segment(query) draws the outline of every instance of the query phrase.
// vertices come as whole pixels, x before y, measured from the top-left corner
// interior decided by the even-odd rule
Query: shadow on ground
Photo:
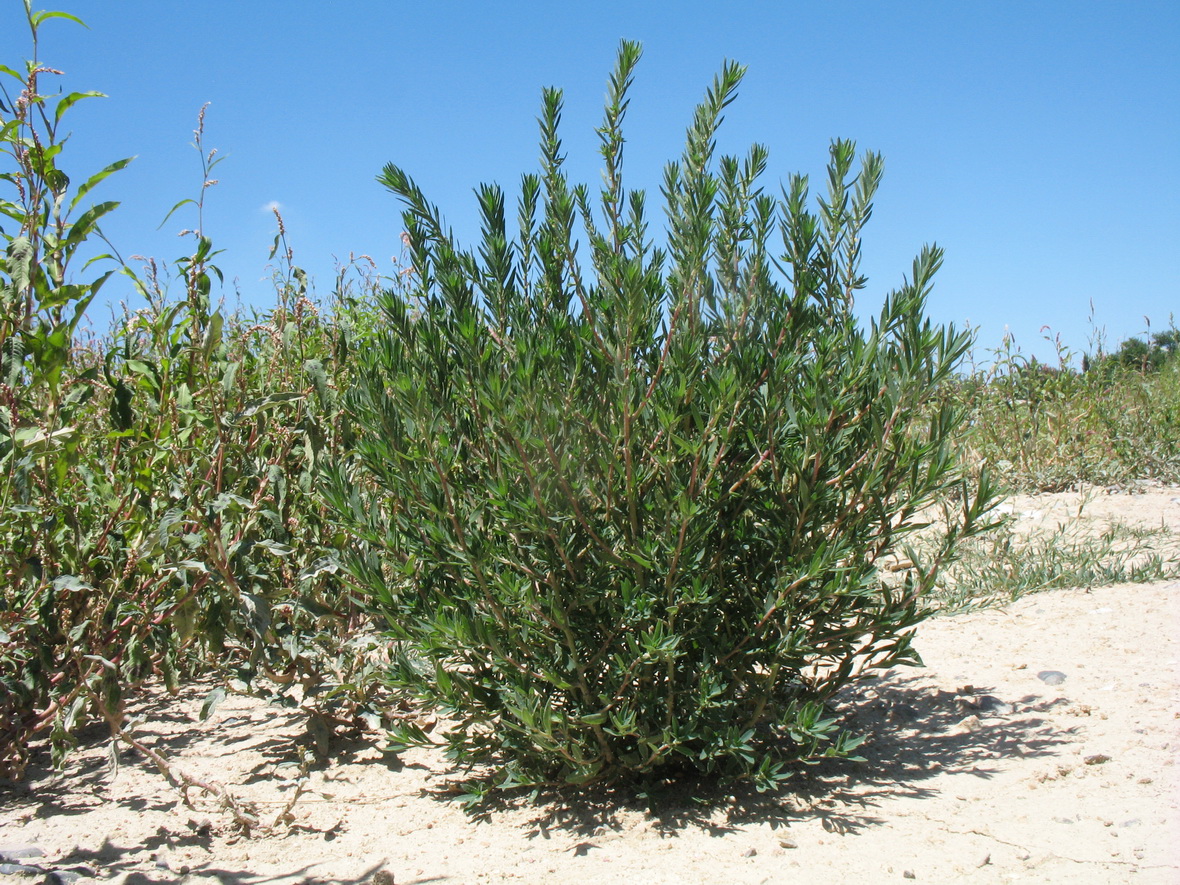
[[[1069,732],[1050,727],[1042,716],[1049,708],[1034,697],[996,699],[982,686],[958,694],[933,687],[921,674],[896,674],[862,681],[839,694],[833,706],[846,728],[867,738],[859,752],[864,761],[826,759],[810,765],[799,764],[781,789],[761,793],[744,785],[725,787],[705,778],[679,777],[646,790],[578,787],[542,793],[534,804],[509,799],[480,806],[482,816],[490,820],[507,809],[525,810],[523,833],[528,839],[575,838],[574,852],[585,854],[597,848],[595,838],[632,827],[638,811],[653,830],[669,836],[689,826],[719,836],[751,822],[784,828],[794,822],[819,819],[830,832],[853,833],[883,822],[874,810],[891,798],[935,796],[934,779],[947,773],[990,779],[1008,759],[1053,756],[1073,740]],[[26,782],[0,781],[0,801],[30,816],[82,814],[105,802],[106,766],[92,756],[62,778],[55,778],[43,752],[30,767]],[[207,688],[196,687],[180,698],[149,698],[144,706],[148,721],[138,734],[175,757],[200,740],[201,753],[232,755],[240,745],[241,731],[197,728],[191,718],[171,712],[179,702],[201,696]],[[152,852],[167,844],[210,845],[211,830],[191,825],[191,833],[165,833],[131,849],[105,843],[97,852],[76,852],[53,867],[98,866],[108,874],[125,873],[125,885],[155,883],[150,867]],[[249,745],[266,760],[238,777],[248,783],[265,778],[277,762],[290,759],[300,736],[300,717],[296,711],[268,710],[229,715],[269,717]],[[240,871],[200,868],[199,875],[233,885],[252,885],[270,882],[319,882],[303,869],[268,879]],[[369,736],[334,741],[333,764],[351,760],[379,739]],[[160,809],[168,803],[135,798],[118,800],[130,810]],[[454,794],[439,790],[422,793],[437,800],[454,799]],[[136,753],[124,753],[126,764],[147,765]],[[96,731],[89,739],[100,747],[106,736]],[[373,869],[351,882],[368,881]]]
[[[91,877],[99,875],[104,879],[117,877],[120,885],[158,885],[177,882],[177,875],[188,876],[187,868],[177,871],[164,868],[144,873],[143,851],[150,846],[124,848],[105,842],[100,848],[93,851],[77,850],[53,864],[40,863],[35,859],[23,859],[20,863],[22,876],[27,877],[43,874],[47,882],[74,881],[74,876]],[[383,865],[377,863],[354,878],[341,878],[321,879],[310,872],[315,866],[310,865],[272,876],[259,875],[242,870],[226,869],[210,865],[193,872],[193,878],[185,881],[223,885],[265,885],[269,883],[308,885],[359,885],[370,882]],[[440,880],[421,879],[419,884]],[[404,881],[402,885],[415,885]]]
[[[867,738],[857,752],[865,760],[829,759],[796,766],[792,777],[778,790],[761,792],[743,784],[725,788],[707,779],[684,776],[640,797],[634,791],[579,788],[546,793],[531,819],[530,838],[547,838],[556,830],[588,839],[625,827],[623,811],[650,814],[654,828],[666,835],[690,826],[720,836],[745,824],[762,823],[777,827],[805,819],[819,819],[829,832],[852,833],[883,822],[873,809],[889,798],[935,796],[931,782],[944,772],[990,779],[1007,757],[1032,758],[1056,755],[1071,739],[1069,733],[1049,727],[1042,715],[1048,708],[1034,697],[995,699],[986,687],[973,687],[968,695],[932,688],[920,675],[896,676],[867,681],[843,691],[834,704],[845,728]],[[488,808],[491,817],[510,803]],[[992,703],[976,703],[981,695]]]

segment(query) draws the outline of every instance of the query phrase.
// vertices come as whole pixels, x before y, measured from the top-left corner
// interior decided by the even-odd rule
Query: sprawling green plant
[[[183,298],[170,299],[154,263],[142,279],[108,254],[104,273],[77,267],[87,246],[102,239],[97,222],[118,204],[89,202],[93,188],[128,162],[122,160],[75,184],[62,169],[63,120],[71,105],[91,93],[53,94],[38,82],[54,74],[34,53],[23,73],[0,67],[0,235],[4,248],[0,267],[0,772],[20,773],[34,736],[49,734],[59,761],[83,723],[105,718],[118,738],[134,739],[123,704],[127,689],[156,676],[173,689],[184,674],[216,666],[244,689],[267,683],[289,704],[301,697],[315,709],[309,722],[321,750],[335,720],[372,714],[365,615],[345,592],[333,558],[338,542],[316,488],[320,464],[342,450],[348,433],[337,391],[347,384],[350,327],[321,317],[279,231],[278,305],[265,315],[225,315],[213,302],[216,250],[201,228],[199,213],[215,158],[196,137],[205,175],[197,204],[193,251],[175,263]],[[115,270],[130,276],[150,306],[118,320],[108,335],[86,339],[78,331],[87,306]],[[24,4],[35,47],[43,22],[68,14],[34,12]]]
[[[795,175],[778,201],[759,186],[768,151],[755,144],[744,159],[715,156],[715,134],[745,70],[727,62],[694,115],[683,156],[664,170],[667,249],[656,248],[648,232],[644,194],[622,186],[623,121],[639,47],[622,43],[599,136],[606,170],[597,213],[588,186],[571,186],[562,168],[560,91],[545,90],[541,119],[542,172],[522,177],[515,233],[510,233],[501,188],[480,186],[483,236],[477,250],[463,250],[408,174],[390,164],[378,179],[402,200],[414,272],[406,291],[388,290],[379,301],[387,326],[366,342],[350,402],[367,484],[340,471],[332,499],[358,535],[348,566],[385,613],[397,656],[390,680],[451,720],[444,742],[455,762],[490,764],[489,776],[469,787],[473,800],[492,787],[666,774],[684,768],[749,777],[763,787],[786,777],[791,758],[846,754],[855,744],[825,713],[824,702],[860,672],[919,660],[909,643],[927,591],[961,539],[982,531],[994,495],[986,477],[971,486],[956,457],[964,409],[935,395],[969,345],[970,335],[930,324],[924,310],[942,251],[924,247],[908,279],[865,328],[854,317],[862,233],[881,174],[881,157],[867,153],[855,175],[853,143],[832,143],[826,196],[809,212],[808,179]],[[920,558],[902,587],[891,589],[878,572],[882,558],[902,545],[933,502],[958,500],[933,555]],[[411,725],[394,734],[398,744],[428,743],[433,738]]]
[[[87,307],[111,275],[111,268],[81,284],[73,279],[69,267],[86,243],[102,235],[97,222],[118,203],[90,203],[89,194],[103,180],[129,163],[122,159],[73,186],[59,161],[66,138],[61,123],[71,106],[98,93],[47,94],[39,83],[57,73],[38,59],[38,31],[48,19],[74,17],[64,13],[34,12],[26,0],[25,11],[34,49],[22,72],[0,65],[0,179],[5,185],[0,197],[0,461],[0,548],[3,552],[0,640],[4,666],[0,674],[0,772],[19,764],[24,736],[60,716],[60,705],[46,702],[43,691],[56,675],[47,664],[54,647],[44,645],[45,636],[75,632],[82,578],[54,573],[58,550],[75,548],[87,511],[63,492],[84,440],[77,417],[88,407],[96,372],[75,372],[75,336]]]

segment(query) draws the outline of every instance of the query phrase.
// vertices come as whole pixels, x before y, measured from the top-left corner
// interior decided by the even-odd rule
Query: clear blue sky
[[[198,157],[189,145],[198,110],[209,101],[205,139],[225,157],[208,198],[205,229],[223,253],[228,298],[264,308],[272,303],[265,258],[276,229],[267,205],[281,205],[297,263],[312,273],[321,296],[331,290],[334,259],[365,252],[388,274],[399,247],[399,205],[374,179],[390,160],[410,172],[467,243],[476,234],[475,184],[497,180],[513,194],[521,173],[536,168],[539,90],[551,84],[565,89],[564,138],[573,179],[595,184],[599,170],[595,129],[619,38],[639,39],[644,47],[627,124],[627,183],[648,188],[650,209],[658,208],[662,164],[679,153],[692,110],[724,58],[736,59],[750,68],[720,139],[723,151],[741,152],[754,140],[770,146],[769,186],[800,170],[821,184],[828,142],[842,136],[885,155],[885,176],[865,242],[866,309],[898,283],[923,243],[937,241],[948,253],[931,305],[935,319],[978,326],[980,347],[998,346],[1007,326],[1025,351],[1051,356],[1040,329],[1047,324],[1076,350],[1088,347],[1090,301],[1111,344],[1180,313],[1180,2],[1163,2],[649,3],[433,2],[273,0],[50,0],[49,6],[83,17],[91,30],[54,20],[43,29],[42,59],[66,72],[66,89],[99,89],[110,97],[76,106],[63,166],[75,179],[125,155],[138,159],[95,194],[124,203],[104,228],[121,252],[173,259],[185,250],[174,234],[194,220],[180,212],[156,232],[168,208],[200,187]],[[15,68],[29,51],[20,0],[0,0],[0,60]]]

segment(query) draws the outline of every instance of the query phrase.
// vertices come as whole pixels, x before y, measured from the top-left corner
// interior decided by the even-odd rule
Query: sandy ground
[[[804,769],[780,794],[744,793],[727,802],[692,802],[693,788],[707,800],[707,789],[685,785],[650,803],[594,791],[498,811],[474,821],[443,796],[450,772],[439,754],[415,750],[397,766],[382,760],[376,741],[337,745],[330,765],[314,772],[289,821],[248,839],[235,830],[229,817],[207,801],[186,809],[135,752],[125,750],[118,779],[108,780],[101,736],[73,756],[60,777],[34,766],[22,784],[0,783],[0,848],[26,848],[23,864],[67,873],[57,879],[0,872],[0,882],[376,883],[563,882],[679,883],[829,881],[1180,883],[1180,779],[1175,762],[1180,744],[1180,581],[1039,593],[1002,608],[934,619],[920,626],[916,644],[927,667],[895,670],[846,692],[839,701],[854,728],[868,734],[863,763],[833,762]],[[142,733],[171,756],[177,768],[224,783],[269,825],[284,809],[294,775],[292,744],[302,730],[298,717],[251,698],[231,697],[203,724],[197,715],[203,692],[194,688],[177,699],[150,694],[137,702],[149,718]],[[1149,488],[1142,494],[1099,495],[1083,509],[1096,526],[1114,518],[1180,531],[1180,489]],[[1077,496],[1048,495],[1012,501],[1013,517],[1048,526],[1077,511]]]

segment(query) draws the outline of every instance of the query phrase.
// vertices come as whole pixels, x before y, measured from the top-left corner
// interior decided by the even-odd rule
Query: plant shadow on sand
[[[867,738],[859,753],[866,761],[831,759],[796,766],[793,775],[780,789],[760,793],[746,785],[725,787],[706,777],[681,776],[640,792],[634,787],[582,787],[542,791],[532,806],[519,794],[487,799],[474,816],[490,823],[501,817],[529,839],[576,838],[575,852],[586,853],[598,847],[594,840],[634,828],[637,821],[662,836],[693,827],[718,837],[748,824],[769,824],[774,829],[817,818],[828,831],[850,834],[885,822],[874,810],[891,799],[934,797],[941,789],[933,780],[947,774],[989,779],[1007,757],[1033,758],[1057,755],[1072,739],[1067,731],[1048,729],[1041,715],[1050,707],[1033,697],[1011,699],[1011,711],[975,710],[970,696],[988,696],[986,686],[956,693],[933,686],[922,673],[894,673],[882,678],[866,678],[838,695],[834,706],[846,728]],[[265,759],[237,776],[238,787],[264,780],[277,762],[293,758],[303,741],[298,713],[284,710],[269,718],[272,709],[229,711],[216,729],[175,728],[192,723],[169,708],[200,696],[204,688],[187,688],[176,698],[147,693],[135,706],[149,717],[138,733],[162,748],[181,766],[186,748],[233,754],[243,741],[242,727],[250,728],[251,749]],[[106,766],[92,754],[63,777],[54,777],[44,753],[34,757],[25,783],[0,782],[0,802],[22,804],[37,817],[84,814],[105,802]],[[356,737],[342,735],[333,740],[331,767],[348,763],[347,777],[360,777],[356,766],[379,765],[397,771],[403,764],[356,757],[379,740],[372,734]],[[105,869],[133,868],[132,849],[106,844],[85,856],[76,852],[70,863],[99,862]],[[160,799],[126,798],[114,800],[129,810],[161,809]],[[211,833],[197,828],[179,835],[183,844],[206,845]],[[203,869],[231,882],[265,882],[240,872]],[[419,795],[437,801],[454,800],[455,791],[424,788]],[[101,729],[93,729],[82,746],[100,746],[107,740]],[[124,764],[146,765],[134,751],[121,752]],[[457,773],[432,764],[437,783]],[[428,767],[406,759],[404,768],[421,770]],[[150,838],[133,852],[152,848]]]
[[[198,750],[202,755],[233,757],[240,749],[267,750],[266,761],[244,776],[255,781],[260,768],[273,768],[273,759],[297,759],[301,743],[305,743],[302,726],[307,718],[298,711],[267,705],[260,711],[230,711],[224,716],[203,724],[195,712],[215,681],[203,680],[183,686],[174,696],[155,684],[138,689],[128,697],[128,714],[145,720],[133,734],[164,756],[170,764],[185,768],[185,751]],[[0,778],[0,802],[13,805],[22,804],[38,817],[85,814],[94,807],[113,801],[131,811],[164,810],[180,803],[179,794],[153,803],[147,797],[110,799],[106,794],[112,782],[109,755],[90,752],[112,741],[110,731],[104,723],[94,719],[78,732],[75,751],[69,754],[61,771],[53,769],[47,742],[41,740],[32,745],[28,766],[21,780]],[[148,768],[156,778],[160,775],[136,749],[121,742],[118,747],[119,766]]]
[[[1057,702],[1041,704],[1032,696],[1017,700],[1008,714],[976,709],[963,695],[923,684],[923,675],[895,676],[885,679],[869,679],[840,693],[838,709],[845,727],[868,738],[858,752],[865,760],[825,759],[796,766],[793,776],[778,790],[760,792],[747,785],[725,787],[705,777],[681,776],[639,793],[636,788],[583,787],[542,791],[526,823],[528,837],[549,839],[556,831],[589,839],[626,829],[636,813],[647,816],[651,829],[666,836],[691,826],[719,836],[746,824],[764,823],[776,828],[807,819],[819,819],[826,830],[848,834],[885,822],[872,811],[887,800],[903,797],[930,798],[940,791],[930,783],[941,775],[963,774],[990,780],[1004,757],[1034,758],[1056,755],[1071,741],[1067,732],[1049,730],[1040,715]],[[487,799],[476,814],[486,821],[512,808],[526,807],[523,799]],[[440,800],[452,799],[455,793],[442,790],[425,793]],[[988,696],[986,687],[973,687],[971,694]],[[596,847],[587,841],[580,850]]]
[[[76,850],[59,863],[43,868],[48,877],[46,881],[63,881],[59,874],[63,871],[84,875],[95,867],[119,877],[119,885],[159,885],[160,879],[139,871],[142,867],[142,847],[128,849],[113,845],[108,842],[95,851]],[[382,864],[374,865],[352,878],[321,879],[311,874],[312,864],[271,876],[261,875],[242,870],[220,868],[214,865],[201,867],[199,874],[204,882],[216,881],[222,885],[264,885],[275,882],[289,883],[298,876],[302,885],[360,885],[371,881],[375,873],[382,868]],[[416,885],[439,880],[421,879],[404,885]],[[42,870],[39,865],[25,860],[22,865]],[[162,836],[155,846],[165,844]]]

